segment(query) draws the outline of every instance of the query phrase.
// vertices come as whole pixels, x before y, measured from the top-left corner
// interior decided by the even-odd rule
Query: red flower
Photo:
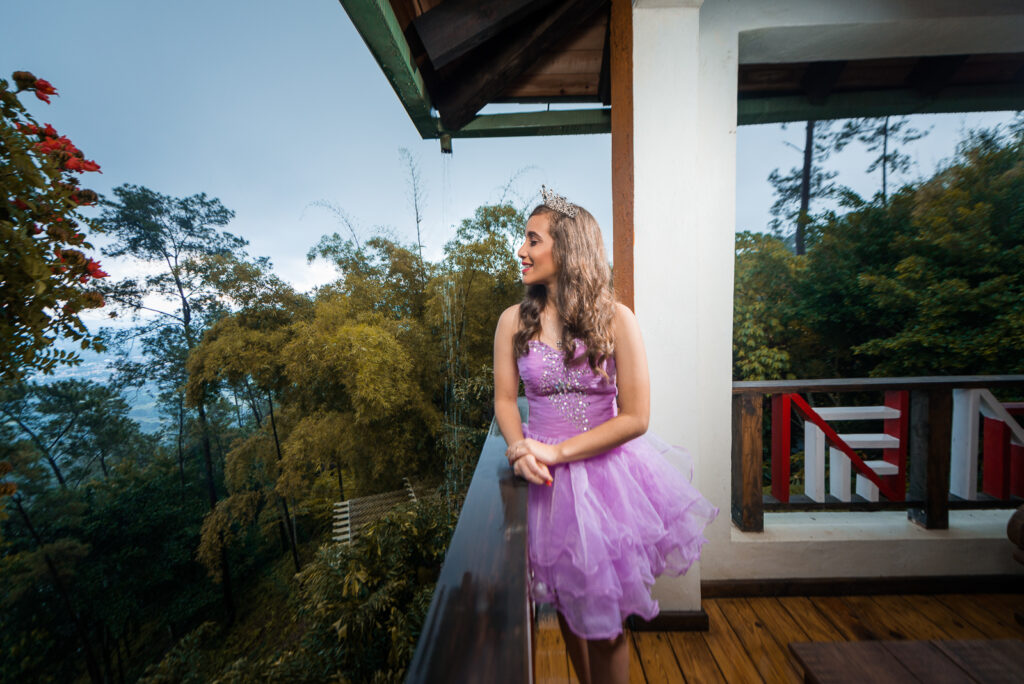
[[[51,154],[62,151],[72,155],[81,152],[66,136],[55,137],[48,137],[35,145],[36,149],[43,154]]]
[[[110,275],[100,269],[100,264],[91,258],[87,260],[85,266],[90,276],[97,279],[110,276]]]
[[[93,161],[86,160],[73,156],[64,161],[64,169],[68,171],[83,172],[100,172],[100,166]]]
[[[57,137],[57,132],[51,124],[45,124],[42,134],[49,137]]]
[[[30,230],[31,234],[36,235],[37,235],[43,232],[43,230],[39,225],[35,224],[30,228]]]
[[[22,200],[16,197],[13,201],[13,205],[20,210],[24,211],[29,209],[28,205]]]
[[[25,124],[15,123],[16,129],[29,135],[35,135],[39,133],[39,129],[36,125],[32,124]]]
[[[37,98],[47,103],[50,103],[49,95],[57,95],[57,92],[53,85],[44,79],[36,79],[34,86],[35,93]]]

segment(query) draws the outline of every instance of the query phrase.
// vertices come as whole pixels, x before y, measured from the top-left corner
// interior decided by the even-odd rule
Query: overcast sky
[[[481,204],[500,200],[508,184],[519,199],[529,198],[544,183],[592,210],[611,239],[610,135],[454,140],[454,155],[441,155],[437,140],[422,141],[381,71],[337,0],[237,0],[156,2],[143,0],[5,0],[0,39],[0,73],[25,69],[51,81],[61,93],[48,107],[30,95],[22,97],[38,120],[52,123],[104,169],[102,175],[86,174],[86,185],[104,193],[122,183],[139,184],[176,197],[206,191],[237,213],[229,230],[249,240],[251,254],[271,256],[278,273],[301,290],[326,281],[333,273],[325,264],[307,265],[305,253],[323,234],[341,229],[331,213],[311,204],[326,201],[344,209],[367,235],[376,226],[390,226],[401,239],[412,241],[415,235],[400,148],[407,148],[419,161],[425,188],[425,253],[436,260],[454,225]],[[776,126],[742,127],[738,132],[737,229],[764,230],[773,196],[765,178],[773,168],[797,165],[801,156],[783,141],[802,142],[801,125],[782,131]],[[935,126],[930,136],[907,151],[919,162],[917,173],[928,173],[952,152],[962,129],[1008,119],[1008,115],[947,115],[914,121],[920,127]],[[863,174],[868,158],[856,148],[833,159],[844,183],[869,196],[879,181]],[[106,259],[103,266],[117,277],[127,270]]]

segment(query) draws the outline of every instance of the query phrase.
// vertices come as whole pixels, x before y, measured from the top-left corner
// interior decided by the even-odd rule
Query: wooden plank
[[[448,73],[437,75],[442,79],[432,100],[446,129],[457,130],[468,124],[483,106],[502,93],[507,85],[521,76],[534,65],[539,58],[562,41],[565,35],[586,21],[602,5],[588,0],[568,0],[552,6],[550,12],[543,13],[538,21],[525,24],[522,30],[499,41],[492,41],[479,49],[479,60],[475,56],[461,67],[453,65]]]
[[[507,87],[503,92],[500,100],[504,102],[513,102],[523,99],[535,99],[545,97],[552,100],[556,97],[562,97],[566,101],[589,102],[596,102],[598,97],[598,78],[596,74],[543,74],[519,81]]]
[[[873,390],[895,390],[1013,387],[1024,386],[1024,375],[991,375],[987,376],[934,376],[912,377],[825,379],[754,381],[738,381],[733,383],[733,394],[752,393],[768,394],[783,393],[816,393]]]
[[[861,684],[868,682],[875,684],[902,684],[919,681],[897,660],[885,649],[881,642],[852,642],[848,643],[796,643],[789,646],[807,674],[807,681],[825,684]]]
[[[665,632],[641,632],[633,631],[633,637],[647,682],[678,682],[683,680],[683,676]]]
[[[1024,611],[1024,595],[1018,594],[980,594],[973,597],[977,605],[985,609],[999,625],[1008,631],[1004,636],[1011,637],[1024,638],[1024,627],[1015,618],[1014,613]]]
[[[935,646],[943,652],[953,661],[978,681],[994,684],[1019,684],[1024,674],[1024,642],[1017,640],[989,640],[985,641],[934,641]]]
[[[707,643],[704,632],[668,632],[668,640],[671,645],[682,673],[687,682],[692,682],[696,684],[726,684],[727,681],[723,675]]]
[[[702,605],[709,617],[709,629],[704,635],[708,647],[714,657],[719,668],[728,682],[755,682],[764,681],[739,638],[731,627],[727,618],[720,607],[721,600],[703,600]]]
[[[633,136],[633,56],[632,3],[628,0],[612,0],[609,20],[610,68],[612,185],[614,286],[616,298],[630,309],[634,309],[634,159]]]
[[[551,684],[563,684],[570,681],[570,674],[565,645],[560,632],[556,615],[550,612],[539,615],[536,633],[535,672],[537,682],[547,682]]]
[[[551,0],[448,0],[413,19],[413,24],[434,68],[438,70],[525,18],[530,13],[548,4]]]
[[[882,639],[888,635],[884,632],[878,633],[866,621],[858,609],[843,599],[849,597],[824,596],[811,598],[812,603],[826,616],[845,639],[853,641]]]
[[[864,597],[862,598],[875,606],[874,615],[887,622],[907,638],[916,640],[949,638],[947,632],[940,626],[931,621],[927,616],[917,612],[898,596],[889,595]]]
[[[751,608],[782,648],[782,652],[790,661],[794,669],[799,672],[802,668],[786,645],[795,642],[804,642],[809,640],[808,634],[774,598],[748,598],[747,601]]]
[[[630,655],[629,678],[630,684],[646,684],[647,680],[645,674],[641,657],[638,651],[637,645],[634,639],[635,635],[632,631],[627,631]]]
[[[775,599],[781,607],[788,612],[801,627],[810,641],[846,641],[845,635],[830,622],[821,612],[809,598],[800,596]]]
[[[920,680],[929,684],[972,684],[975,680],[965,671],[958,666],[951,663],[949,658],[931,643],[924,641],[904,641],[898,642],[884,641],[879,643],[910,672]]]
[[[1003,602],[1000,606],[990,607],[986,605],[983,595],[953,594],[948,594],[935,597],[942,603],[978,630],[987,638],[995,639],[1013,637],[1019,638],[1024,637],[1024,628],[1016,624],[1013,618],[1013,605],[1005,601],[1007,596],[999,595]]]
[[[595,79],[599,76],[602,54],[600,50],[567,50],[553,53],[546,57],[541,59],[527,72],[526,77],[534,77],[544,75],[586,75]]]
[[[950,609],[935,597],[924,595],[898,597],[903,605],[894,605],[895,610],[912,610],[939,626],[948,638],[957,639],[977,639],[984,638],[984,634],[958,614]]]
[[[732,419],[732,505],[731,509],[733,522],[743,531],[763,531],[763,501],[761,485],[762,475],[762,423],[761,418],[762,398],[758,396],[733,396]]]
[[[802,682],[802,674],[784,650],[784,645],[777,641],[765,623],[759,618],[745,599],[723,599],[718,601],[723,613],[729,621],[757,669],[768,682]]]

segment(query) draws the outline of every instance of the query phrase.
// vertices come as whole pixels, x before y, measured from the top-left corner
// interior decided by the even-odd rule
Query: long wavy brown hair
[[[541,204],[531,212],[530,217],[545,215],[549,220],[549,231],[553,241],[552,253],[557,272],[557,287],[552,301],[562,321],[561,344],[568,364],[575,356],[577,338],[586,344],[588,363],[592,370],[607,378],[602,364],[614,351],[613,321],[615,304],[611,281],[611,273],[605,252],[600,228],[593,215],[581,207],[574,218]],[[540,315],[548,300],[549,293],[544,285],[529,285],[519,308],[520,327],[513,339],[516,357],[527,354],[529,341],[538,336],[541,328]]]

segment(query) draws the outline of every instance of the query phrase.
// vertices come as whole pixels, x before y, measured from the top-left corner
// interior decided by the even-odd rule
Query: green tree
[[[867,173],[881,172],[881,203],[886,204],[888,200],[888,174],[905,174],[911,169],[912,161],[909,156],[900,150],[900,146],[916,141],[926,136],[928,132],[910,127],[908,117],[896,117],[887,116],[883,117],[851,119],[844,122],[843,128],[836,134],[836,140],[846,142],[854,138],[863,143],[868,151],[877,154],[867,169]]]
[[[78,355],[52,344],[59,339],[77,341],[84,350],[98,342],[79,319],[81,310],[104,306],[100,292],[89,286],[94,279],[106,276],[99,263],[82,251],[92,249],[82,227],[96,228],[78,209],[97,200],[95,191],[79,188],[78,173],[100,170],[65,136],[60,135],[50,124],[40,126],[21,103],[16,93],[32,90],[45,103],[56,92],[52,85],[28,72],[14,72],[15,91],[5,79],[0,79],[0,199],[0,263],[4,264],[0,282],[0,383],[18,382],[34,372],[51,373],[58,365],[79,363]]]
[[[841,192],[833,181],[838,172],[826,170],[823,165],[832,152],[840,152],[850,139],[837,136],[832,129],[834,122],[830,120],[808,120],[805,125],[805,140],[802,148],[787,142],[786,145],[801,153],[802,164],[783,175],[777,167],[769,175],[768,180],[775,190],[776,200],[769,211],[773,217],[769,226],[774,234],[781,237],[787,231],[786,226],[793,224],[793,249],[798,256],[806,252],[806,229],[812,218],[810,204],[812,199],[825,199],[837,196]]]
[[[869,203],[849,192],[843,197],[843,214],[828,213],[809,227],[807,255],[801,267],[792,272],[779,261],[775,244],[741,235],[738,241],[736,325],[734,331],[738,377],[745,377],[744,364],[760,358],[779,359],[778,351],[789,354],[789,369],[796,377],[831,377],[1014,373],[1021,371],[1024,287],[1021,275],[1024,270],[1024,203],[1024,127],[1012,126],[1007,130],[973,132],[961,145],[956,158],[920,184],[907,186],[885,198],[880,193]],[[750,302],[760,289],[777,302],[767,311],[758,311]],[[776,283],[756,271],[764,265],[780,279]]]
[[[113,303],[137,316],[145,311],[151,317],[131,334],[146,339],[151,349],[163,345],[172,345],[178,353],[168,358],[153,357],[149,360],[164,364],[161,372],[165,391],[182,392],[183,382],[175,387],[170,382],[184,379],[184,366],[188,353],[198,344],[203,328],[225,310],[209,275],[207,259],[212,256],[239,256],[248,242],[218,228],[226,226],[234,214],[217,200],[202,193],[184,198],[173,198],[139,186],[123,185],[112,190],[117,200],[105,202],[99,222],[112,238],[112,244],[104,250],[105,254],[116,257],[132,257],[154,268],[150,274],[139,278],[125,278],[107,287],[107,298]],[[210,509],[214,509],[219,497],[205,400],[200,398],[196,406],[200,442],[205,469],[207,496]],[[225,550],[220,569],[225,606],[230,622],[235,611],[231,588],[230,573]],[[183,400],[179,393],[177,397],[179,409]],[[163,305],[151,305],[152,298]]]
[[[914,191],[910,211],[911,230],[894,238],[892,248],[900,257],[892,271],[863,273],[860,279],[876,310],[880,328],[872,339],[854,347],[853,351],[873,361],[872,375],[992,374],[1024,372],[1024,199],[1024,136],[1000,137],[987,132],[971,135],[962,145],[956,160]]]
[[[790,374],[791,356],[790,348],[801,334],[807,334],[801,327],[795,311],[793,291],[804,264],[788,249],[783,241],[776,237],[757,233],[744,232],[736,234],[736,255],[733,312],[733,378],[739,380],[759,380],[785,378]]]
[[[207,330],[201,342],[191,353],[188,365],[187,399],[192,406],[207,398],[211,388],[219,388],[224,384],[243,389],[249,396],[256,431],[238,437],[226,456],[225,475],[228,498],[218,502],[216,512],[204,525],[200,555],[209,565],[220,544],[229,544],[237,529],[253,523],[267,501],[275,502],[280,512],[278,524],[283,539],[291,552],[296,572],[300,569],[295,519],[284,496],[273,492],[282,456],[280,431],[274,406],[287,385],[284,369],[283,350],[293,336],[293,323],[309,317],[311,303],[271,274],[267,262],[243,262],[231,257],[215,256],[210,258],[210,271],[221,291],[240,307],[238,311],[222,318]]]

